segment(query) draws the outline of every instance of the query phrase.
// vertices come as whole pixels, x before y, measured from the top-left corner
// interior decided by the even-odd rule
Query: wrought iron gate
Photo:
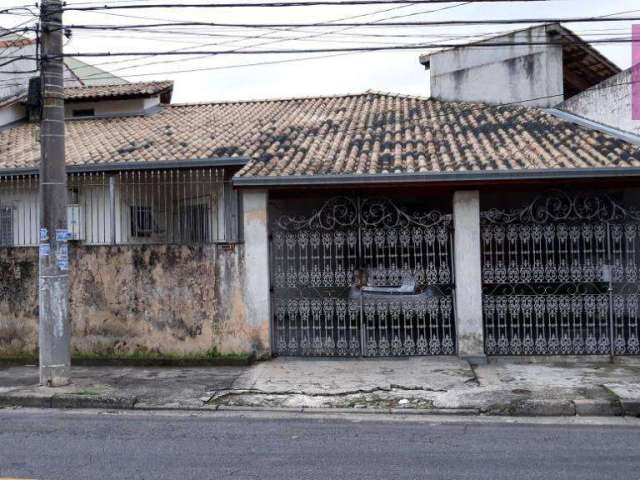
[[[490,355],[549,355],[566,354],[622,355],[639,353],[638,319],[640,292],[638,287],[640,254],[640,211],[624,208],[608,195],[570,195],[563,192],[552,192],[539,197],[522,209],[505,211],[494,209],[481,212],[483,296],[486,353]]]
[[[436,211],[416,212],[400,207],[387,198],[366,198],[342,196],[333,198],[302,215],[280,215],[271,222],[271,257],[274,352],[281,355],[308,356],[381,356],[453,354],[455,350],[452,262],[452,216]],[[359,269],[366,269],[370,286],[395,286],[415,282],[417,291],[385,296],[354,295],[355,272]]]

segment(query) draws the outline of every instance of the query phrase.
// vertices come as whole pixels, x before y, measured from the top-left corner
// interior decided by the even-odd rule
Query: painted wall
[[[503,46],[491,47],[476,47],[470,46],[442,51],[429,55],[431,96],[438,99],[450,101],[464,101],[488,103],[504,103],[519,102],[529,99],[538,99],[522,103],[522,105],[548,107],[558,103],[563,97],[543,98],[552,95],[563,95],[563,81],[562,48],[558,45],[530,45],[531,42],[541,43],[547,36],[547,27],[543,26],[490,39],[492,42],[514,44],[508,47]],[[422,63],[427,60],[423,56]]]
[[[19,103],[14,103],[16,104],[9,105],[3,108],[0,108],[0,127],[6,126],[16,122],[20,120],[26,116],[26,110],[24,106]]]
[[[93,109],[96,116],[106,116],[118,114],[131,114],[143,112],[160,104],[160,96],[152,96],[154,97],[128,99],[122,100],[106,100],[90,102],[73,102],[65,104],[65,118],[74,118],[73,114],[74,110],[80,110]]]
[[[571,98],[559,105],[558,108],[606,125],[636,134],[640,134],[640,120],[632,120],[632,69],[630,68]]]
[[[145,352],[180,354],[209,352],[212,348],[222,353],[250,353],[256,348],[255,327],[248,319],[244,299],[244,274],[243,245],[178,246],[76,246],[71,249],[71,296],[72,343],[74,351],[114,354]],[[37,252],[35,248],[2,248],[0,252],[0,353],[34,352],[37,347]]]

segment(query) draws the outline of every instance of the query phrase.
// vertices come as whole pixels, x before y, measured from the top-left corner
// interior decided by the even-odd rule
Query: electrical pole
[[[70,330],[69,307],[69,267],[67,217],[67,180],[65,164],[64,87],[62,5],[61,0],[41,0],[41,63],[42,115],[40,125],[41,159],[40,169],[39,292],[39,350],[40,384],[50,386],[61,386],[70,383]]]

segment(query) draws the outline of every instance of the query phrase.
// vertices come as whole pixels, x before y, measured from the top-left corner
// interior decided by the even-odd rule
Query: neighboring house
[[[29,79],[37,75],[38,66],[35,60],[36,54],[36,40],[15,34],[10,35],[4,34],[0,43],[0,60],[4,57],[22,56],[31,57],[0,65],[0,127],[20,120],[26,116],[26,98],[28,90]],[[72,57],[64,59],[64,71],[65,87],[75,87],[109,85],[121,85],[129,82],[110,73]]]
[[[520,30],[420,56],[420,61],[430,73],[431,97],[443,100],[457,100],[498,104],[512,103],[541,107],[551,107],[586,90],[620,72],[619,68],[590,45],[568,29],[558,24],[546,24]]]
[[[640,182],[640,148],[635,138],[557,110],[520,105],[497,105],[498,99],[481,103],[372,92],[352,95],[180,105],[170,103],[171,85],[163,81],[66,89],[70,227],[76,240],[72,250],[71,303],[74,347],[79,351],[188,353],[207,351],[306,356],[499,355],[634,355],[640,353]],[[36,245],[37,211],[35,190],[39,155],[38,125],[25,120],[0,132],[0,237],[11,246],[0,253],[4,298],[0,298],[0,347],[6,351],[35,349],[37,320],[36,249],[18,247]],[[594,73],[588,84],[617,69],[587,50],[566,64],[560,82],[566,90],[583,88],[570,76],[585,69]],[[512,79],[520,71],[538,63],[526,60],[513,63]],[[456,90],[467,97],[472,85]],[[459,58],[473,58],[460,48]]]
[[[153,146],[172,136],[172,120],[163,115],[161,121],[170,123],[154,131],[143,128],[146,123],[140,119],[158,112],[171,100],[172,82],[151,82],[124,85],[65,88],[65,109],[69,123],[67,129],[67,158],[72,174],[69,180],[70,196],[68,212],[69,227],[74,239],[86,244],[104,244],[212,241],[236,234],[225,230],[227,224],[219,219],[222,199],[227,195],[231,199],[234,195],[222,169],[204,168],[191,170],[186,175],[181,171],[157,171],[146,167],[134,172],[118,168],[118,163],[137,156],[144,158],[150,166],[176,156],[173,151]],[[12,165],[11,171],[21,173],[19,178],[0,187],[0,210],[4,220],[0,245],[37,245],[39,225],[37,167],[34,161],[39,157],[39,144],[35,143],[38,123],[26,122],[3,132],[9,147],[2,148],[3,166]],[[225,162],[209,162],[208,167],[238,165],[239,161],[231,159]],[[126,119],[121,126],[113,125],[118,119]],[[88,161],[93,164],[91,168],[84,167]]]
[[[563,102],[557,108],[614,128],[632,133],[636,135],[640,134],[640,119],[634,119],[632,113],[632,105],[633,99],[632,94],[633,66],[626,70],[601,82],[587,90]]]

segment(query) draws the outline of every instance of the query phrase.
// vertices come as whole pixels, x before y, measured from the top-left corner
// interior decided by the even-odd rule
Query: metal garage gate
[[[407,206],[399,206],[390,199],[352,196],[342,196],[300,207],[299,201],[286,207],[286,214],[275,215],[270,225],[274,351],[280,355],[303,356],[389,356],[454,354],[455,348],[452,254],[452,216],[438,211],[416,211]],[[356,270],[365,270],[368,274],[367,291],[374,292],[358,295],[354,287]]]
[[[640,211],[623,207],[609,195],[551,192],[540,196],[523,208],[508,211],[493,209],[481,212],[485,349],[488,355],[556,355],[560,354],[623,355],[639,353],[638,326],[639,291],[638,286]]]

